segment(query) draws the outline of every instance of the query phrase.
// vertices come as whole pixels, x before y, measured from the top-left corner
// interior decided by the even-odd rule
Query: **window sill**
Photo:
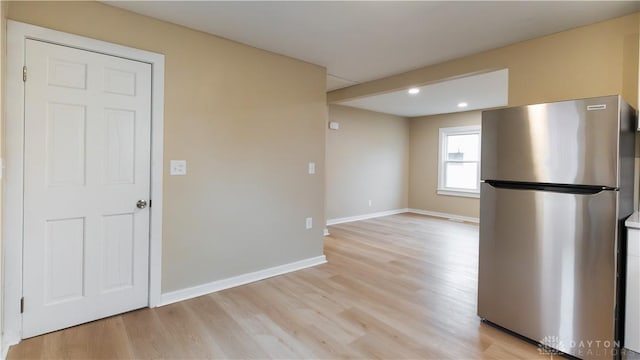
[[[438,195],[453,196],[461,197],[478,198],[480,197],[480,193],[478,192],[456,191],[452,190],[448,190],[438,189],[437,192]]]

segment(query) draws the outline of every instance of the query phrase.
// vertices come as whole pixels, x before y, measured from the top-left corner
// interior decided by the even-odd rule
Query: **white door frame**
[[[22,316],[20,312],[20,300],[22,296],[23,235],[24,111],[24,86],[22,70],[25,60],[25,46],[27,38],[152,64],[151,153],[151,193],[152,205],[150,212],[149,307],[155,307],[160,303],[161,287],[162,212],[163,148],[164,74],[164,55],[118,45],[9,20],[7,26],[6,111],[4,121],[4,175],[2,205],[2,255],[3,259],[2,304],[3,335],[2,348],[6,351],[9,345],[17,344],[22,338]]]

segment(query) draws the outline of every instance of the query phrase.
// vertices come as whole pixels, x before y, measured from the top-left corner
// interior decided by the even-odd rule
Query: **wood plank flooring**
[[[332,235],[324,238],[327,264],[155,309],[143,309],[25,340],[10,349],[8,359],[111,359],[134,358],[174,359],[229,358],[332,359],[355,358],[416,359],[543,359],[536,346],[480,322],[476,312],[478,229],[474,224],[460,223],[413,214],[403,214],[329,227]]]

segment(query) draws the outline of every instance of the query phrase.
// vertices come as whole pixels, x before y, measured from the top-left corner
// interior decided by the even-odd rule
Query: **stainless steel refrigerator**
[[[547,346],[539,349],[544,352],[560,351],[584,359],[616,358],[622,338],[623,260],[625,237],[623,222],[633,209],[634,146],[635,142],[635,111],[617,95],[486,111],[482,113],[481,177],[478,315],[485,320]]]

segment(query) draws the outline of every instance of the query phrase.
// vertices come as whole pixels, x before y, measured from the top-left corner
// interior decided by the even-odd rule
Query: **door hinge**
[[[25,66],[23,66],[23,82],[26,82],[27,78],[27,67]]]
[[[20,300],[20,312],[21,314],[24,313],[24,298],[23,296]]]
[[[152,205],[152,200],[149,200],[149,207],[153,206]]]

